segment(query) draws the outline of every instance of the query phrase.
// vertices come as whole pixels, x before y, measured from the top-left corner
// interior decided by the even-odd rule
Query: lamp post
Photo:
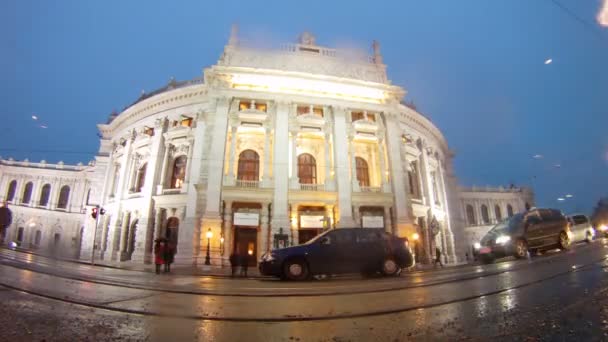
[[[208,240],[207,249],[205,260],[205,265],[210,265],[210,239],[211,239],[213,234],[211,230],[211,228],[209,228],[206,234],[207,240]]]

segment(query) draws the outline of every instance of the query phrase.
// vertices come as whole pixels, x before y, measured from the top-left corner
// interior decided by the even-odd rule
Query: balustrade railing
[[[246,188],[259,188],[259,183],[261,182],[254,180],[241,180],[237,179],[236,181],[236,185],[237,187]]]
[[[380,187],[362,186],[360,186],[361,192],[365,192],[378,193],[382,192],[382,188]]]
[[[324,191],[325,187],[324,188],[324,184],[302,184],[301,182],[300,186],[300,190],[311,191]]]

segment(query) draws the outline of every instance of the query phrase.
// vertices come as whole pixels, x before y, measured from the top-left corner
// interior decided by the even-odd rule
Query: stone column
[[[121,218],[122,216],[120,212],[116,212],[116,214],[112,216],[112,220],[111,220],[108,234],[108,238],[110,241],[110,255],[109,259],[114,261],[119,259],[120,241],[122,221]]]
[[[380,138],[378,142],[378,150],[380,163],[381,173],[381,183],[382,191],[385,192],[389,192],[391,191],[390,187],[390,183],[388,179],[387,174],[385,158],[384,143],[384,139]]]
[[[423,181],[425,196],[427,200],[426,206],[427,204],[431,208],[435,206],[435,199],[432,187],[432,183],[429,164],[428,159],[428,155],[426,143],[423,142],[422,147],[422,152],[421,156],[422,168],[421,174],[423,178]]]
[[[262,181],[263,187],[268,187],[270,184],[270,167],[271,169],[270,162],[270,139],[271,129],[267,123],[265,127],[264,148],[264,171]]]
[[[263,254],[269,251],[270,244],[269,239],[269,226],[268,207],[268,203],[263,202],[261,211],[260,220],[260,232],[258,236],[258,253],[257,258],[260,259]]]
[[[123,215],[120,234],[121,232],[120,242],[119,247],[120,245],[120,261],[122,261],[126,260],[127,254],[127,246],[129,234],[130,222],[129,223],[130,213],[126,211]]]
[[[385,231],[391,233],[393,233],[392,228],[392,221],[390,207],[386,206],[384,208],[384,215]],[[407,236],[408,239],[411,240],[411,236]]]
[[[289,136],[291,144],[291,173],[290,184],[292,189],[298,189],[299,187],[298,167],[297,148],[297,132],[291,130],[291,135]]]
[[[228,173],[227,177],[230,182],[229,184],[234,184],[235,176],[234,169],[236,149],[237,133],[237,126],[233,124],[231,128],[231,140],[229,148],[229,158]]]
[[[232,254],[234,243],[233,238],[234,240],[233,224],[232,226],[233,221],[232,202],[230,201],[226,201],[224,211],[224,224],[223,228],[224,238],[224,254],[223,258],[226,259]]]
[[[160,177],[158,182],[156,194],[161,195],[165,186],[166,186],[166,178],[167,178],[166,174],[169,168],[168,162],[169,152],[172,146],[169,142],[165,142],[164,147],[164,152],[161,167],[160,165],[161,169]],[[187,160],[187,163],[190,164],[191,160]]]
[[[228,120],[228,115],[230,104],[229,98],[223,97],[216,100],[215,114],[212,119],[213,125],[211,143],[209,150],[208,171],[205,208],[199,231],[199,241],[203,243],[199,251],[206,255],[206,250],[207,240],[204,234],[210,227],[213,233],[212,246],[213,253],[211,263],[214,265],[220,265],[219,252],[219,238],[221,231],[220,202],[221,202],[221,191],[223,183],[224,165],[224,160],[226,143]]]
[[[276,111],[274,127],[273,152],[273,167],[274,189],[272,205],[271,235],[279,233],[279,228],[283,227],[286,231],[289,226],[288,208],[289,166],[290,161],[289,158],[289,104],[284,102],[279,102],[276,106]]]
[[[123,198],[125,191],[128,186],[128,180],[127,178],[129,174],[129,163],[131,151],[132,138],[128,138],[124,149],[123,154],[120,158],[120,167],[121,165],[120,174],[120,178],[119,176],[117,191],[115,195],[115,200],[119,200]]]
[[[335,190],[334,182],[333,181],[333,177],[331,174],[331,160],[330,137],[331,137],[330,133],[326,132],[325,135],[324,145],[325,149],[324,148],[325,154],[325,178],[324,182],[327,190],[331,191]]]
[[[390,174],[393,175],[391,183],[394,200],[393,206],[395,213],[395,234],[402,237],[411,236],[416,230],[412,221],[412,210],[411,199],[408,195],[408,190],[409,183],[405,181],[407,173],[404,167],[402,157],[402,131],[398,117],[399,113],[385,113],[386,125],[386,131],[385,135],[390,169]]]
[[[163,222],[164,214],[164,209],[162,208],[155,208],[154,232],[153,237],[154,235],[154,240],[161,238],[163,236],[162,233]]]
[[[354,227],[362,227],[362,216],[360,212],[360,206],[357,204],[356,204],[352,206],[353,214],[353,219],[355,223]]]
[[[345,109],[340,107],[333,107],[334,121],[334,155],[338,195],[338,204],[339,220],[337,223],[337,228],[350,227],[355,226],[355,222],[352,216],[352,183],[349,176],[349,141],[347,135],[347,124],[346,117],[347,113]]]

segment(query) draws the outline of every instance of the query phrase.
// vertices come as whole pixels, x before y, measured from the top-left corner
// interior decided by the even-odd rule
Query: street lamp
[[[210,265],[210,239],[211,239],[213,234],[211,230],[211,228],[209,228],[206,234],[207,240],[208,240],[206,257],[205,258],[205,265]]]

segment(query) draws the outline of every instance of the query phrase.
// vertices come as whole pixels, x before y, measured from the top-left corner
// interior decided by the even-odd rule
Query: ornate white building
[[[452,263],[463,257],[466,244],[457,247],[454,241],[464,241],[457,228],[460,205],[451,164],[452,155],[442,134],[429,119],[401,102],[407,91],[389,82],[377,42],[371,56],[317,46],[312,35],[304,32],[298,43],[285,45],[276,50],[263,50],[240,41],[234,28],[230,40],[217,64],[205,69],[202,77],[184,82],[171,81],[165,88],[143,95],[120,113],[113,113],[107,123],[98,125],[101,137],[99,152],[90,166],[49,165],[10,161],[0,163],[0,196],[10,204],[17,217],[9,231],[11,238],[28,246],[35,246],[37,227],[41,227],[43,238],[74,243],[73,255],[90,256],[94,240],[100,259],[147,262],[152,259],[152,244],[156,237],[167,237],[177,243],[176,263],[201,265],[209,243],[212,265],[223,264],[234,249],[259,256],[273,247],[275,235],[283,232],[295,244],[306,241],[326,229],[349,227],[373,227],[411,238],[416,234],[420,235],[419,248],[424,260],[438,246]],[[97,227],[89,214],[95,204],[106,210]],[[61,193],[67,184],[70,188],[68,196]],[[26,193],[32,193],[30,200],[23,202]],[[44,202],[42,194],[47,192],[50,197]],[[51,190],[43,190],[48,181]]]

